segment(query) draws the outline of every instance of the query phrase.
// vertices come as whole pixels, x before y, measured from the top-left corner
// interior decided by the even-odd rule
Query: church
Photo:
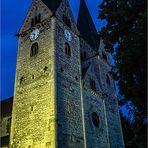
[[[1,102],[2,109],[1,128],[1,147],[4,148],[124,148],[124,142],[123,138],[117,99],[115,93],[115,84],[109,73],[111,69],[111,60],[109,54],[105,51],[103,42],[97,32],[94,24],[86,4],[85,0],[81,0],[77,23],[75,23],[74,19],[68,0],[33,0],[31,7],[18,33],[18,50],[15,83],[14,97]]]

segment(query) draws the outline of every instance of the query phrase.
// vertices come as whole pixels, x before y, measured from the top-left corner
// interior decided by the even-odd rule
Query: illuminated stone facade
[[[9,148],[84,148],[104,148],[108,147],[115,148],[123,148],[124,146],[117,101],[116,99],[115,92],[114,82],[108,74],[111,68],[109,55],[105,53],[102,40],[97,37],[89,40],[89,38],[95,31],[93,23],[88,13],[84,0],[81,1],[78,24],[76,25],[67,0],[57,0],[53,1],[39,0],[34,0],[31,7],[18,34],[19,38],[17,63],[15,85],[15,89],[13,102],[13,106]],[[83,28],[81,31],[81,18],[86,11],[87,22],[83,22],[87,33],[87,25],[91,27],[88,33],[88,37],[83,34]],[[2,126],[5,130],[6,123],[3,123],[7,117],[11,119],[11,115],[2,118]],[[2,147],[8,146],[7,144]]]

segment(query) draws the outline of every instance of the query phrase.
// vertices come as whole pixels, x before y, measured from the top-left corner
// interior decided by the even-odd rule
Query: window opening
[[[39,17],[35,16],[35,26],[38,22],[38,18]]]
[[[31,57],[37,54],[38,54],[38,43],[34,43],[33,45],[32,43],[31,51],[30,55]]]
[[[31,19],[31,27],[33,27],[37,24],[41,22],[41,14],[39,13],[38,15]]]
[[[33,104],[30,108],[31,111],[35,110],[34,109]]]
[[[31,27],[34,27],[35,25],[33,17],[31,20]]]
[[[20,80],[20,84],[22,84],[24,80],[24,77],[21,77]]]
[[[63,14],[63,21],[70,29],[71,27],[71,22],[69,18]]]
[[[38,23],[42,22],[41,21],[41,14],[39,14],[38,17]]]
[[[71,56],[71,49],[69,44],[67,43],[65,43],[65,53],[70,56]]]
[[[75,79],[78,80],[78,77],[76,75]]]
[[[94,125],[98,128],[99,128],[100,122],[98,114],[95,112],[93,112],[92,115],[92,121]]]
[[[32,75],[32,79],[36,78],[34,77],[36,76]]]
[[[95,80],[94,80],[90,78],[90,88],[95,91],[96,91],[96,85]]]
[[[106,82],[110,87],[110,79],[108,75],[106,73]]]
[[[44,72],[45,72],[49,69],[48,68],[46,65],[44,68]]]
[[[61,73],[62,72],[65,70],[61,67],[60,71],[61,69]]]

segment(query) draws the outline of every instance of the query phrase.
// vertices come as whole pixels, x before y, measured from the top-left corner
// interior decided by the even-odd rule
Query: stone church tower
[[[103,43],[98,35],[84,0],[81,0],[78,21],[77,25],[75,22],[67,0],[33,0],[31,7],[18,34],[19,39],[15,86],[12,116],[10,140],[10,147],[13,148],[108,148],[123,148],[124,146],[117,101],[115,95],[115,90],[113,81],[108,73],[111,67],[109,55],[105,53]]]

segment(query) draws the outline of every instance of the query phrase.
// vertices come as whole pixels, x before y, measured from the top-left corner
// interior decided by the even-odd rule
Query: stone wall
[[[56,13],[57,18],[56,21],[55,39],[56,53],[56,72],[57,82],[56,80],[57,86],[57,108],[58,130],[57,132],[58,136],[58,147],[61,148],[80,148],[84,147],[84,139],[82,115],[81,93],[80,81],[81,77],[80,60],[80,55],[79,40],[75,23],[74,22],[73,16],[68,3],[67,0],[63,0],[63,1],[58,9]],[[63,15],[64,13],[71,21],[71,28],[70,28],[64,24],[62,19]],[[64,32],[64,30],[68,30],[71,34],[72,38],[72,41],[68,41],[65,37]],[[67,55],[65,52],[65,43],[68,43],[70,47],[71,51],[71,55]]]
[[[104,107],[105,105],[104,100],[98,95],[97,97],[97,94],[95,95],[91,93],[93,92],[87,89],[84,89],[83,95],[84,99],[84,110],[85,124],[86,140],[86,144],[88,148],[96,148],[101,147],[99,148],[107,147],[109,141],[108,140],[107,126],[106,121],[105,109]],[[93,118],[92,120],[93,113],[96,113],[98,115],[99,119],[99,124],[97,127],[93,122]]]
[[[80,50],[82,54],[85,50],[87,54],[85,59],[83,60],[81,66],[82,64],[82,69],[91,66],[89,65],[93,65],[94,69],[94,73],[96,74],[96,78],[95,81],[98,86],[99,84],[99,89],[98,93],[99,93],[103,94],[104,98],[104,100],[102,104],[98,104],[100,103],[96,101],[99,99],[95,97],[85,90],[83,94],[84,98],[83,97],[84,102],[85,118],[85,125],[88,124],[89,126],[84,130],[88,130],[89,134],[88,135],[86,131],[86,138],[87,146],[90,145],[94,148],[98,146],[100,147],[107,147],[107,146],[112,148],[116,147],[118,148],[122,148],[124,147],[124,143],[122,133],[120,118],[118,104],[117,99],[115,95],[115,84],[111,77],[109,73],[111,69],[111,61],[110,56],[109,54],[105,52],[104,45],[102,39],[100,42],[100,46],[98,50],[99,54],[98,56],[95,56],[96,52],[97,54],[96,49],[94,49],[89,45],[88,45],[86,41],[81,38],[80,41],[80,45],[81,49]],[[90,109],[88,111],[88,106],[90,106],[95,109],[99,111],[99,108],[103,108],[101,107],[104,106],[101,113],[97,112],[99,116],[103,116],[105,118],[102,118],[106,124],[107,125],[102,128],[102,131],[98,129],[98,133],[100,132],[104,132],[104,134],[106,133],[107,135],[102,135],[98,138],[102,140],[98,142],[98,145],[96,144],[91,144],[91,140],[92,142],[94,140],[89,137],[93,137],[97,139],[97,135],[91,135],[91,128],[88,128],[90,125],[87,123],[89,122],[88,113]],[[88,81],[85,77],[84,82],[85,83],[84,88],[87,86],[89,88],[90,92],[93,92],[93,90],[90,90],[89,83],[90,83],[88,78]],[[93,76],[91,72],[89,74],[88,72],[89,77],[94,79],[94,74]],[[107,76],[109,77],[109,83],[110,81],[109,85],[107,81]],[[97,99],[96,100],[95,104],[92,104],[93,100]],[[103,52],[106,56],[106,58],[103,57]],[[97,93],[98,88],[95,92]],[[95,94],[96,93],[91,93],[93,94]],[[87,99],[90,98],[92,99]]]
[[[108,54],[106,61],[103,57],[102,52],[105,52],[103,44],[101,41],[99,49],[93,49],[87,42],[80,38],[75,22],[67,0],[63,0],[59,7],[53,16],[52,13],[40,0],[35,0],[33,3],[21,28],[19,34],[19,39],[17,63],[16,74],[14,99],[12,117],[12,122],[10,140],[10,147],[13,148],[53,148],[57,147],[62,148],[81,148],[85,147],[92,148],[104,147],[119,148],[124,148],[121,127],[117,100],[115,94],[114,82],[108,72],[110,71],[111,66]],[[40,34],[36,41],[31,41],[29,37],[32,30],[30,27],[32,18],[39,14],[40,12],[42,21],[35,26],[40,30]],[[31,57],[30,55],[32,43],[38,43],[38,54]],[[91,64],[93,68],[87,73],[87,78],[82,78],[82,73],[83,69],[89,67]],[[63,22],[63,15],[67,15],[71,22],[71,29]],[[73,40],[69,41],[65,38],[64,30],[69,30]],[[90,78],[93,78],[96,83],[96,91],[92,90],[90,86]],[[88,60],[80,61],[80,56],[83,51],[86,51]],[[68,43],[72,54],[68,55],[65,51],[65,43]],[[3,134],[6,135],[6,123],[8,120],[6,116],[2,121],[4,127]],[[107,84],[106,74],[109,78],[110,84]],[[95,56],[98,50],[100,55]]]
[[[40,31],[40,35],[36,41],[31,41],[29,37],[31,30],[27,31],[25,35],[20,36],[19,39],[18,53],[16,75],[15,88],[13,110],[12,117],[12,121],[10,143],[10,147],[19,148],[29,148],[33,147],[36,148],[43,147],[41,148],[48,147],[56,147],[56,115],[55,105],[56,107],[55,98],[55,66],[54,31],[53,33],[54,27],[54,19],[50,17],[52,13],[47,13],[48,9],[40,2],[38,3],[33,3],[32,7],[29,12],[26,19],[27,22],[31,22],[31,18],[35,16],[35,13],[40,11],[42,15],[42,22],[36,26]],[[31,45],[37,41],[39,47],[37,52],[39,53],[30,58]],[[20,34],[24,34],[25,30],[26,30],[25,26],[29,27],[30,23],[23,25],[21,29]],[[37,11],[35,5],[37,6],[39,11]]]
[[[105,100],[105,104],[106,112],[107,121],[109,137],[110,147],[113,148],[123,148],[124,146],[123,136],[122,131],[120,117],[119,111],[117,98],[115,94],[115,83],[111,77],[109,73],[109,72],[111,69],[111,61],[110,56],[109,54],[105,52],[104,47],[103,41],[101,41],[100,44],[99,50],[100,54],[99,63],[100,67],[100,71],[101,83],[103,87],[103,92],[107,94],[107,96]],[[104,59],[102,55],[102,51],[103,52],[106,54],[107,58],[107,60]],[[107,83],[106,73],[109,76],[110,84]]]

